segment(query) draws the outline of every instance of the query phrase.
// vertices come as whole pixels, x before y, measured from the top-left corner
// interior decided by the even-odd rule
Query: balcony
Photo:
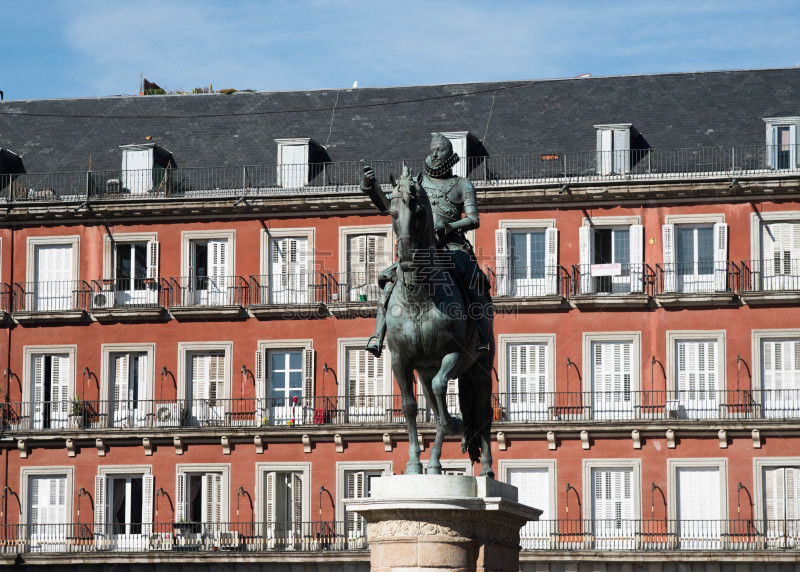
[[[505,270],[491,267],[486,270],[491,286],[491,292],[496,310],[500,312],[507,312],[519,309],[532,310],[555,310],[565,307],[565,300],[569,296],[571,284],[570,276],[566,269],[560,266],[518,266],[510,270]]]
[[[594,264],[572,265],[572,283],[574,288],[571,301],[580,309],[612,308],[616,307],[625,308],[645,307],[651,305],[651,299],[655,292],[656,274],[649,265],[640,263],[614,263],[610,264]]]
[[[795,259],[785,256],[766,260],[764,259],[741,261],[741,270],[740,296],[745,303],[751,306],[775,304],[795,304],[800,302],[800,259]]]
[[[371,317],[375,315],[377,304],[380,298],[381,291],[378,285],[378,274],[383,268],[376,268],[365,271],[354,271],[343,273],[332,273],[327,275],[328,299],[327,307],[330,314],[337,316],[350,316]]]
[[[0,175],[0,200],[8,202],[84,202],[139,200],[146,198],[230,198],[284,196],[317,194],[357,193],[363,170],[358,161],[292,165],[223,166],[195,168],[161,168],[126,171],[121,170],[6,174]],[[760,146],[747,147],[705,147],[674,149],[633,149],[625,153],[629,155],[629,166],[612,173],[603,167],[608,162],[603,154],[593,150],[571,153],[554,153],[549,149],[529,154],[469,157],[463,158],[467,176],[476,187],[574,184],[597,182],[653,181],[791,174],[799,170],[788,161],[774,160],[776,154],[784,156],[783,146]],[[392,161],[372,161],[372,166],[380,183],[388,183],[390,173],[397,175],[402,172],[402,160]],[[423,172],[423,159],[406,163],[416,172]]]
[[[90,303],[89,308],[94,318],[101,322],[126,321],[138,320],[142,321],[164,319],[166,306],[171,293],[167,282],[159,278],[155,279],[137,278],[126,278],[124,279],[108,279],[91,281]]]
[[[731,261],[697,261],[684,263],[656,264],[656,300],[659,305],[666,307],[709,306],[731,305],[735,302],[734,289],[740,274],[740,268]]]
[[[167,551],[174,557],[187,553],[219,552],[223,554],[265,552],[342,551],[364,551],[368,548],[365,531],[356,529],[354,522],[269,522],[170,523],[132,523],[99,525],[91,523],[40,524],[36,525],[8,524],[0,526],[0,554],[26,554],[103,553],[155,553]]]
[[[11,286],[12,312],[14,319],[20,323],[32,323],[44,321],[73,322],[86,320],[86,311],[90,306],[92,288],[87,282],[80,280],[70,280],[68,281],[46,281],[15,283]]]
[[[177,319],[232,319],[245,317],[244,308],[247,303],[249,290],[247,280],[240,276],[220,276],[214,277],[200,276],[169,277],[166,287],[170,293],[168,300],[170,313]]]
[[[249,276],[249,295],[247,308],[250,313],[260,319],[271,318],[323,317],[326,313],[325,304],[328,299],[329,281],[328,275],[313,273],[278,273],[274,274]]]

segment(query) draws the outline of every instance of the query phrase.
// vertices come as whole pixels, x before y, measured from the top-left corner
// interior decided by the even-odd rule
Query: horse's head
[[[420,255],[429,253],[431,248],[435,245],[433,220],[431,208],[427,194],[421,184],[421,174],[415,179],[408,168],[404,163],[402,174],[399,180],[393,182],[390,211],[394,231],[397,238],[397,257],[401,270],[410,271],[417,267],[421,261]]]

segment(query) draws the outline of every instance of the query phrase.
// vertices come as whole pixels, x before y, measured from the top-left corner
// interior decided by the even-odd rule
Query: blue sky
[[[355,80],[362,87],[567,77],[583,74],[607,75],[798,66],[800,62],[800,4],[797,0],[727,1],[690,0],[542,1],[503,0],[461,1],[301,0],[289,1],[197,0],[5,0],[0,11],[0,86],[7,100],[136,94],[141,74],[170,91],[212,85],[216,89],[290,90],[351,87]]]

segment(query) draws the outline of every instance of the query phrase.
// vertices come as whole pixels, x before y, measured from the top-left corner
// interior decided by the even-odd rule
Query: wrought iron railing
[[[363,170],[359,161],[279,165],[231,166],[166,168],[158,166],[152,169],[39,173],[0,174],[0,200],[22,202],[134,200],[149,197],[167,198],[172,197],[235,197],[358,192]],[[704,147],[673,149],[637,149],[603,152],[592,151],[567,153],[550,150],[530,154],[466,157],[456,168],[459,173],[467,177],[478,187],[485,186],[544,183],[576,183],[598,181],[697,178],[798,171],[796,145],[762,146],[744,147]],[[416,172],[422,171],[422,160],[369,160],[380,183],[388,184],[390,173],[399,176],[404,161]]]
[[[741,292],[753,293],[758,292],[800,291],[800,259],[787,256],[777,256],[772,259],[745,260],[741,262]]]
[[[249,276],[249,305],[297,305],[325,303],[328,299],[328,285],[329,281],[327,275],[316,273],[292,273],[288,272],[263,275]]]
[[[504,298],[537,298],[551,296],[569,297],[571,279],[568,272],[563,266],[554,266],[522,266],[509,269],[487,268],[487,274],[491,287],[492,296],[499,299]]]
[[[737,288],[740,269],[736,264],[730,261],[708,261],[682,263],[656,263],[656,294],[694,294],[733,293]]]
[[[16,283],[12,284],[12,312],[51,312],[89,309],[91,297],[91,287],[86,281],[78,280],[67,280],[63,281],[44,281]]]
[[[640,263],[617,263],[615,264],[596,264],[572,265],[572,272],[573,295],[582,296],[590,296],[639,294],[654,295],[655,291],[655,272],[649,265]]]
[[[247,280],[240,276],[194,276],[174,277],[167,279],[169,290],[171,294],[167,304],[172,307],[215,306],[243,306],[247,304],[249,291]]]
[[[169,286],[166,281],[160,278],[151,279],[145,278],[127,278],[123,279],[107,279],[90,281],[91,289],[89,305],[88,309],[92,311],[109,309],[130,308],[166,307],[170,292]]]
[[[334,273],[328,274],[328,303],[333,304],[340,304],[372,302],[378,302],[381,292],[378,283],[378,275],[383,267],[377,267],[367,271],[355,271],[343,273]]]
[[[110,523],[101,525],[93,523],[35,524],[9,524],[0,526],[0,553],[31,553],[154,552],[243,552],[362,551],[368,548],[365,532],[351,522],[335,521],[331,522],[225,522],[209,523],[191,522],[169,523]]]

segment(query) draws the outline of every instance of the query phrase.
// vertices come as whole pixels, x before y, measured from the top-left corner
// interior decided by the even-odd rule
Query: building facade
[[[367,495],[372,477],[404,471],[408,441],[387,353],[376,359],[362,350],[374,327],[378,272],[393,261],[392,226],[358,189],[363,156],[385,186],[405,161],[418,173],[432,132],[444,132],[462,158],[453,171],[472,180],[478,192],[481,226],[469,237],[492,283],[497,347],[493,439],[496,476],[519,487],[521,500],[545,512],[522,531],[521,566],[528,570],[644,564],[667,568],[677,562],[758,567],[797,560],[800,534],[800,166],[797,157],[800,70],[788,69],[397,88],[1,102],[0,115],[0,299],[3,321],[1,561],[46,566],[200,562],[367,569],[369,557],[364,522],[345,510],[341,499]],[[446,472],[473,474],[457,440],[447,440],[442,453]],[[420,395],[421,443],[426,449],[434,435],[433,418]],[[458,381],[452,380],[450,405],[458,410]]]

